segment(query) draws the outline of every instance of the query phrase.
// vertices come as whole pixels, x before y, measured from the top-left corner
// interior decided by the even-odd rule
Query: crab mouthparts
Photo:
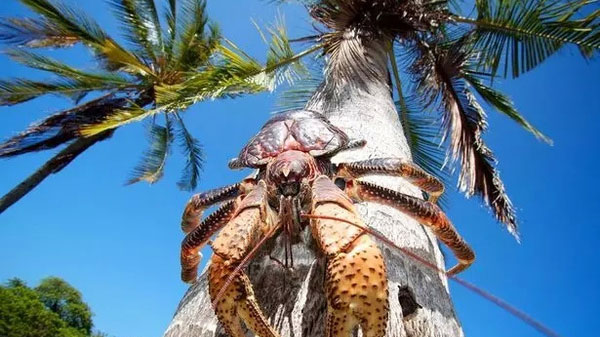
[[[298,182],[285,182],[287,183],[283,183],[279,184],[278,189],[280,194],[284,196],[295,196],[299,194],[300,190],[300,183]]]

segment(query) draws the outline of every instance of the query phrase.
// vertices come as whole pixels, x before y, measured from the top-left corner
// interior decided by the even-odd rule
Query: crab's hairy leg
[[[206,218],[183,239],[181,246],[181,252],[180,256],[181,262],[181,277],[184,282],[192,283],[196,280],[198,265],[201,259],[199,252],[208,241],[212,235],[222,228],[230,220],[241,201],[239,197],[225,203],[217,210],[211,214]]]
[[[200,223],[204,210],[212,205],[232,199],[242,194],[248,193],[256,183],[253,179],[248,178],[241,182],[214,189],[194,195],[187,203],[182,216],[181,227],[186,234],[190,232],[200,225]]]
[[[355,140],[349,142],[344,146],[342,146],[335,150],[327,154],[328,157],[331,157],[341,152],[346,151],[352,150],[364,147],[366,144],[366,140]]]
[[[396,158],[376,158],[361,161],[341,163],[335,165],[336,175],[348,179],[357,178],[369,174],[382,174],[402,177],[429,194],[430,201],[435,202],[441,195],[444,191],[444,186],[442,182],[416,165],[408,161]]]
[[[250,282],[246,274],[238,267],[244,263],[244,259],[254,247],[263,241],[265,237],[273,233],[273,220],[272,212],[267,204],[265,183],[261,181],[256,186],[241,202],[240,206],[236,210],[233,217],[218,235],[212,245],[214,253],[209,270],[209,291],[215,312],[219,320],[231,337],[245,337],[241,324],[241,320],[257,335],[263,337],[278,337],[277,333],[269,324],[257,302]]]
[[[371,337],[384,337],[386,329],[389,309],[388,300],[387,274],[382,254],[373,240],[366,234],[364,229],[338,220],[316,218],[311,220],[311,231],[320,248],[328,256],[325,290],[327,298],[326,337],[350,337],[356,325],[360,325],[364,336]],[[321,175],[313,182],[312,204],[311,213],[316,216],[323,215],[338,217],[353,223],[362,223],[347,195],[342,191],[327,177]]]
[[[451,275],[456,274],[466,269],[473,263],[475,256],[473,251],[460,235],[445,214],[438,206],[431,202],[422,200],[405,194],[370,183],[356,180],[346,181],[346,192],[354,201],[369,201],[387,205],[393,207],[417,220],[431,229],[438,239],[448,246],[458,260],[458,264],[446,272]]]

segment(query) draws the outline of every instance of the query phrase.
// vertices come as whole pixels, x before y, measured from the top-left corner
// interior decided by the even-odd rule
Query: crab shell
[[[247,144],[238,155],[237,160],[242,166],[256,168],[263,166],[272,158],[288,150],[295,150],[309,153],[314,158],[332,153],[347,145],[349,141],[348,135],[338,128],[332,125],[322,114],[307,110],[291,110],[275,114]]]

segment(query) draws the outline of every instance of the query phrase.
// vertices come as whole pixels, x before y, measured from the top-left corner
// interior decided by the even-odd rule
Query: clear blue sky
[[[518,80],[507,80],[499,85],[510,94],[526,117],[554,140],[554,147],[540,143],[505,117],[489,110],[490,129],[484,137],[500,160],[500,170],[509,194],[517,208],[521,224],[522,244],[517,244],[476,200],[467,200],[451,190],[449,215],[477,253],[477,262],[461,276],[519,307],[565,336],[591,336],[600,329],[598,303],[600,299],[598,263],[600,238],[600,222],[598,218],[600,181],[597,177],[600,151],[600,63],[585,64],[576,51],[566,50]],[[122,186],[146,145],[143,124],[121,128],[111,140],[95,146],[56,176],[52,176],[24,199],[0,216],[0,280],[18,276],[34,286],[41,278],[51,275],[62,277],[79,289],[93,309],[97,328],[117,337],[146,337],[161,336],[187,286],[179,280],[179,246],[183,235],[179,228],[180,213],[191,194],[177,190],[175,185],[184,162],[177,149],[168,165],[165,178],[155,185],[139,184],[127,187]],[[240,99],[198,104],[185,113],[187,125],[205,146],[207,160],[199,191],[237,181],[246,173],[229,171],[226,164],[265,121],[273,107],[275,94],[264,94]],[[249,18],[267,24],[277,16],[277,8],[264,1],[213,1],[208,6],[211,17],[219,23],[227,37],[255,56],[263,57],[265,48]],[[452,296],[467,336],[540,336],[536,331],[472,293],[452,284]],[[0,108],[0,137],[4,138],[25,128],[28,124],[70,104],[57,97],[46,97],[18,106]],[[0,193],[4,193],[28,175],[55,152],[49,152],[0,161]],[[71,1],[92,14],[111,33],[116,34],[117,26],[105,1]],[[282,9],[294,37],[311,33],[309,22],[302,8],[292,5]],[[75,64],[90,68],[94,65],[82,47],[70,50],[52,52]],[[0,56],[0,77],[27,76],[42,78]],[[27,13],[15,0],[3,0],[0,5],[0,16],[21,16]]]

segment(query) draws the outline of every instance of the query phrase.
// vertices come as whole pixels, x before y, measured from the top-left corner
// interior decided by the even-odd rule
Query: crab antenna
[[[449,274],[444,270],[438,267],[434,264],[417,255],[405,248],[399,246],[383,235],[370,228],[350,221],[345,219],[332,216],[308,214],[301,214],[301,217],[312,219],[323,219],[340,221],[357,227],[363,229],[370,234],[387,244],[397,249],[415,260],[436,271],[445,275],[459,284],[473,292],[479,295],[518,318],[538,331],[543,334],[550,337],[560,337],[560,335],[533,318],[524,312],[505,301],[465,280],[454,275]]]
[[[212,302],[212,307],[215,308],[217,303],[221,299],[224,294],[226,290],[240,271],[246,266],[248,262],[256,253],[259,249],[272,235],[280,226],[276,226],[271,229],[264,235],[250,252],[242,259],[238,265],[232,272],[226,281],[217,294],[215,298]]]

